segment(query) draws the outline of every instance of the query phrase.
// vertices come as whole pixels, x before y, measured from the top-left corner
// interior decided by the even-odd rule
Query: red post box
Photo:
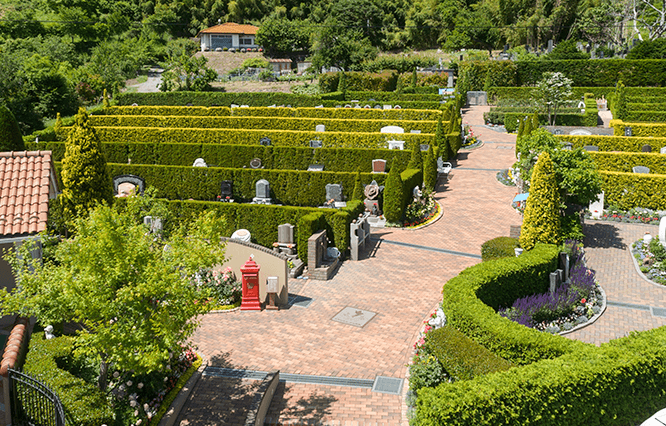
[[[242,296],[241,311],[250,310],[261,310],[261,304],[259,296],[259,274],[260,266],[255,263],[252,256],[241,268],[242,278]]]

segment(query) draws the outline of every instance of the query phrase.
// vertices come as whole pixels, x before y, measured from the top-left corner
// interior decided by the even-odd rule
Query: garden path
[[[438,305],[443,284],[462,270],[480,261],[480,246],[486,240],[509,233],[510,225],[520,224],[522,218],[509,206],[516,189],[503,186],[495,178],[496,172],[511,165],[514,154],[515,137],[483,127],[483,113],[489,107],[476,107],[465,111],[464,121],[472,125],[475,133],[485,144],[473,151],[461,152],[448,181],[438,185],[436,197],[443,208],[443,218],[420,230],[382,229],[373,231],[373,245],[360,262],[345,261],[331,281],[291,280],[289,292],[312,298],[312,303],[306,308],[295,306],[280,311],[242,312],[206,315],[193,340],[212,366],[265,371],[277,369],[284,373],[371,379],[381,375],[404,380],[414,341],[424,320]],[[360,388],[288,383],[279,386],[267,420],[284,423],[315,422],[331,424],[405,424],[403,396],[376,392]],[[224,407],[218,398],[209,398],[215,380],[199,380],[178,419],[180,425],[196,425],[211,424],[199,415],[202,410],[213,413]],[[347,306],[378,313],[363,329],[330,320]]]

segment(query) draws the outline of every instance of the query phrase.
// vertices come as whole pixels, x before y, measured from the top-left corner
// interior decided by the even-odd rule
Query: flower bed
[[[601,291],[596,281],[594,272],[585,266],[584,253],[576,242],[568,241],[565,245],[570,252],[572,265],[569,283],[562,284],[553,292],[537,294],[517,299],[511,307],[503,308],[498,311],[499,315],[531,328],[555,334],[572,329],[576,326],[584,323],[600,312],[603,305],[603,299]]]
[[[503,170],[497,173],[496,176],[497,180],[501,183],[506,186],[517,186],[512,178],[512,173],[511,169],[503,169]]]
[[[439,204],[435,200],[433,194],[424,194],[422,199],[419,201],[415,201],[408,205],[405,211],[405,218],[403,226],[408,228],[417,227],[425,224],[436,217],[440,208]]]
[[[647,242],[643,239],[639,240],[632,244],[631,253],[637,261],[641,272],[650,280],[660,284],[666,285],[666,250],[660,242],[658,238],[653,238]]]
[[[662,216],[666,216],[666,211],[658,210],[654,210],[646,208],[633,208],[629,210],[622,210],[615,208],[609,207],[609,209],[604,209],[599,219],[593,219],[591,211],[586,210],[585,215],[585,219],[601,220],[628,223],[642,223],[658,225]]]
[[[223,310],[235,308],[240,302],[242,293],[241,282],[237,280],[235,274],[228,266],[224,271],[210,270],[203,270],[198,273],[195,278],[196,285],[206,288],[209,292],[210,296],[209,303],[213,304],[213,310]]]

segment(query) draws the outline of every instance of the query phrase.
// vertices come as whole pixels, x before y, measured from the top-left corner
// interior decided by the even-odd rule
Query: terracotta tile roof
[[[205,33],[222,34],[237,34],[252,35],[256,35],[258,27],[252,25],[242,24],[238,24],[229,22],[222,24],[218,25],[202,30],[199,34]]]
[[[57,188],[51,188],[51,182],[55,181],[54,170],[50,151],[23,151],[19,152],[0,152],[0,238],[4,237],[36,233],[45,230],[47,225],[49,195],[51,189],[57,193]]]
[[[271,63],[290,63],[294,62],[290,59],[287,59],[282,58],[278,59],[269,59],[268,62]]]

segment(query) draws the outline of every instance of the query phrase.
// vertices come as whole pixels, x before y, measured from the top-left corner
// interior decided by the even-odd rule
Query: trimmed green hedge
[[[558,135],[557,137],[572,144],[574,148],[581,148],[587,145],[596,146],[602,151],[641,152],[641,148],[646,145],[651,145],[653,153],[659,153],[661,148],[666,146],[666,137],[659,138],[643,137],[608,136],[588,135],[584,136],[572,135]]]
[[[257,107],[242,108],[216,107],[193,107],[157,106],[141,106],[131,107],[123,106],[121,107],[110,107],[105,110],[106,115],[134,115],[157,116],[198,116],[221,117],[227,116],[242,117],[246,116],[261,117],[281,117],[304,118],[335,119],[413,120],[425,120],[434,121],[438,120],[442,113],[439,109],[426,109],[422,110],[410,109],[396,109],[386,110],[358,108],[279,108]]]
[[[666,111],[666,103],[663,102],[665,98],[659,98],[659,100],[651,102],[639,98],[639,99],[632,102],[627,102],[627,107],[629,111],[655,111],[653,112],[662,111]],[[627,101],[629,98],[627,96]]]
[[[595,98],[589,92],[585,96],[585,111],[582,115],[579,108],[560,108],[555,118],[556,125],[567,126],[577,126],[596,127],[598,122],[598,110]],[[503,124],[516,122],[522,118],[533,113],[532,108],[510,107],[497,107],[484,114],[484,121],[494,124]],[[540,125],[548,125],[548,114],[541,109],[538,115]]]
[[[338,110],[344,109],[345,110],[369,110],[364,106],[369,105],[371,109],[379,110],[377,107],[383,108],[384,105],[391,105],[393,109],[392,110],[412,109],[423,110],[435,110],[441,108],[442,106],[441,102],[425,101],[387,101],[381,102],[375,101],[366,100],[359,102],[360,108],[339,108],[348,105],[352,105],[348,102],[344,101],[323,101],[322,104],[327,108],[334,108]],[[401,109],[395,109],[398,105]]]
[[[355,100],[364,101],[368,100],[396,102],[405,101],[421,101],[438,102],[442,100],[442,96],[435,92],[430,94],[422,93],[401,93],[391,92],[369,91],[348,91],[345,100],[348,101]]]
[[[347,90],[353,93],[356,91],[362,91],[365,93],[378,92],[395,93],[392,91],[396,90],[398,77],[403,81],[406,90],[411,84],[412,72],[404,73],[401,75],[394,71],[384,71],[382,72],[345,72],[346,84]],[[433,86],[446,87],[448,80],[448,74],[444,73],[417,73],[417,84],[416,91],[419,93],[433,93]],[[333,92],[337,93],[340,76],[338,72],[323,73],[319,77],[319,84],[322,92],[327,93],[321,96],[323,98],[327,96],[328,92]],[[359,99],[359,97],[348,97],[348,99]]]
[[[613,127],[615,136],[623,136],[624,134],[625,127],[631,127],[633,136],[652,137],[666,137],[666,123],[641,123],[618,120],[615,119],[610,121],[610,126]]]
[[[95,127],[96,133],[102,143],[147,143],[162,144],[166,143],[177,144],[182,143],[205,144],[227,144],[260,145],[260,140],[265,137],[270,138],[272,146],[291,147],[309,147],[311,140],[320,139],[324,148],[387,148],[389,140],[397,139],[405,141],[405,149],[410,150],[413,144],[433,144],[435,135],[426,133],[416,134],[411,133],[397,134],[330,132],[271,130],[235,129],[188,129],[133,127]]]
[[[495,102],[499,100],[531,101],[536,98],[536,87],[490,87],[488,90],[488,100]],[[616,87],[572,87],[572,99],[580,99],[587,93],[592,93],[596,99],[604,96],[608,98],[610,94],[614,93]],[[627,88],[628,91],[634,88]]]
[[[537,244],[535,248],[519,256],[487,261],[466,269],[444,285],[442,307],[447,316],[448,324],[456,328],[497,355],[516,364],[523,365],[547,358],[554,358],[584,346],[581,342],[566,339],[525,327],[500,316],[496,312],[498,308],[512,305],[517,298],[548,291],[550,273],[557,269],[559,249],[553,245]]]
[[[632,168],[635,166],[644,166],[649,168],[651,174],[666,174],[666,156],[658,153],[639,153],[633,152],[629,153],[589,152],[599,171],[607,171],[633,173]]]
[[[481,247],[482,260],[484,261],[498,259],[506,257],[511,257],[515,256],[515,248],[519,247],[519,242],[517,238],[505,237],[498,237],[483,243]]]
[[[634,122],[653,122],[662,123],[666,122],[666,111],[642,110],[632,110],[628,107],[626,115],[626,120]],[[647,107],[651,107],[651,105],[644,105]]]
[[[257,107],[267,107],[271,105],[290,105],[294,107],[313,107],[319,105],[321,101],[320,97],[276,92],[240,92],[236,93],[216,92],[197,92],[175,91],[173,92],[157,92],[151,93],[123,92],[116,95],[114,99],[118,105],[155,105],[186,106],[190,104],[198,106],[229,106],[233,104]]]
[[[498,371],[504,371],[510,369],[512,364],[494,354],[451,326],[446,325],[438,329],[431,331],[426,335],[428,346],[451,378],[455,381],[464,380],[470,380],[475,377]]]
[[[437,122],[421,120],[404,120],[334,119],[312,118],[272,117],[214,117],[192,116],[131,116],[123,115],[119,116],[103,115],[103,116],[90,116],[90,124],[96,127],[136,127],[169,128],[220,129],[260,129],[306,131],[314,131],[317,125],[322,124],[326,126],[326,131],[337,132],[380,132],[381,128],[393,125],[403,127],[406,133],[416,129],[424,133],[435,133]]]
[[[605,200],[607,205],[613,205],[623,209],[628,209],[636,207],[647,208],[658,210],[666,210],[666,175],[662,174],[644,174],[604,171],[599,171],[603,181],[602,188],[605,194]]]
[[[143,165],[107,163],[108,173],[110,177],[126,174],[132,174],[142,177],[148,186],[156,187],[157,197],[171,199],[190,199],[215,201],[220,193],[220,185],[222,180],[231,180],[233,184],[233,198],[239,202],[244,201],[249,202],[255,197],[256,191],[255,184],[259,179],[269,180],[272,202],[292,206],[322,206],[326,201],[326,184],[342,183],[344,196],[351,197],[354,186],[355,172],[314,172],[285,170],[220,168],[154,165]],[[361,173],[362,183],[368,184],[375,179],[381,186],[386,174]]]
[[[323,164],[326,171],[341,172],[353,171],[372,172],[372,159],[387,159],[387,170],[396,165],[400,171],[405,170],[410,158],[410,151],[379,149],[327,148],[316,149],[301,147],[268,147],[251,145],[186,144],[110,143],[103,143],[102,150],[108,163],[148,164],[190,166],[198,158],[203,158],[210,167],[239,168],[248,167],[251,160],[255,158],[261,158],[263,168],[283,170],[306,170],[310,164]],[[53,142],[39,143],[31,142],[26,144],[27,150],[51,150],[53,161],[61,161],[65,151],[65,142]]]
[[[76,425],[87,426],[98,426],[104,424],[110,425],[114,423],[114,415],[105,393],[100,391],[96,386],[89,384],[60,367],[62,361],[71,355],[74,348],[73,338],[66,336],[45,340],[42,334],[34,334],[31,339],[23,370],[24,372],[46,384],[57,394],[68,417],[74,420]]]
[[[666,363],[666,329],[662,327],[615,340],[598,348],[590,345],[580,346],[577,350],[556,359],[544,360],[531,365],[491,374],[472,380],[440,385],[436,388],[422,388],[418,394],[414,423],[421,425],[477,425],[586,426],[592,424],[615,426],[639,424],[666,404],[666,376],[663,371]]]

